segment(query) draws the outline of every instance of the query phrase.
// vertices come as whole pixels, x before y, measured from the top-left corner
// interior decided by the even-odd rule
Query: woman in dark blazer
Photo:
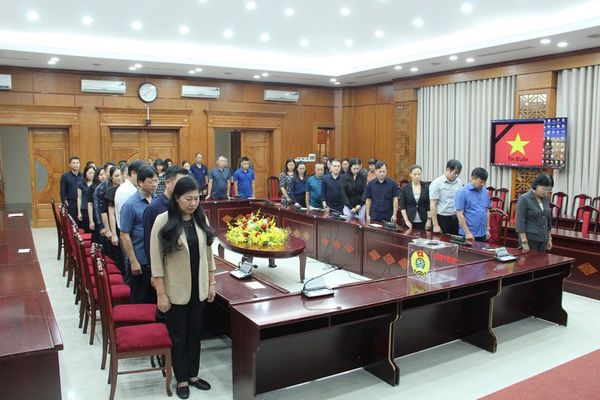
[[[532,189],[519,197],[516,210],[516,231],[518,234],[520,243],[524,251],[532,250],[541,252],[552,249],[552,239],[550,234],[552,223],[548,198],[546,194],[552,190],[552,182],[549,176],[544,174],[539,174],[532,183]]]
[[[410,229],[414,228],[419,229],[430,229],[431,225],[431,221],[428,214],[430,208],[429,189],[428,185],[421,182],[422,168],[418,165],[412,165],[410,169],[411,182],[404,185],[400,192],[400,209],[405,223]]]

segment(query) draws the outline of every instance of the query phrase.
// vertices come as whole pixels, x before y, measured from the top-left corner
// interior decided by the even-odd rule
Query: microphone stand
[[[335,271],[343,269],[344,268],[340,266],[336,266],[326,272],[311,278],[306,281],[303,286],[301,292],[303,296],[311,298],[325,296],[334,294],[334,291],[331,289],[326,287],[322,287],[314,289],[307,288],[307,285],[311,282],[324,276]]]

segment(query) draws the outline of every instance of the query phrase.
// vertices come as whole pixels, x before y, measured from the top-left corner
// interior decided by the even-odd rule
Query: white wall
[[[222,155],[226,157],[230,162],[231,166],[231,138],[230,129],[215,129],[215,161],[218,156]],[[209,169],[213,167],[214,166],[209,166]]]
[[[2,163],[5,186],[5,204],[14,204],[31,203],[31,194],[30,173],[28,149],[28,132],[26,127],[4,127],[0,126],[0,146],[2,153]]]

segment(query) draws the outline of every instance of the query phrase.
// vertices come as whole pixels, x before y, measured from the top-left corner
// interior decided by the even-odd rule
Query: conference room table
[[[496,351],[498,344],[492,328],[529,317],[541,318],[561,325],[567,325],[567,314],[561,305],[563,281],[571,272],[572,258],[543,253],[522,253],[517,249],[510,249],[519,259],[508,263],[495,262],[489,245],[476,243],[470,248],[460,247],[455,279],[437,284],[430,284],[407,273],[408,244],[417,237],[447,239],[429,232],[392,232],[356,220],[340,221],[328,217],[327,213],[303,211],[257,201],[234,200],[230,202],[203,204],[213,226],[222,233],[237,215],[259,210],[271,216],[293,236],[305,241],[308,256],[368,277],[368,281],[359,281],[334,288],[334,296],[310,299],[263,283],[255,287],[256,276],[247,281],[236,280],[226,272],[234,266],[218,258],[218,263],[224,270],[217,272],[217,300],[215,304],[222,318],[222,331],[232,339],[233,399],[252,399],[258,394],[361,367],[391,385],[398,385],[400,372],[396,357],[459,339],[491,352]]]

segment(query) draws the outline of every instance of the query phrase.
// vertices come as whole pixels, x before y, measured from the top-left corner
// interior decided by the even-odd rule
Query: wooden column
[[[400,89],[394,91],[395,131],[395,151],[394,176],[398,179],[408,179],[408,168],[416,162],[416,136],[417,114],[417,89]]]

